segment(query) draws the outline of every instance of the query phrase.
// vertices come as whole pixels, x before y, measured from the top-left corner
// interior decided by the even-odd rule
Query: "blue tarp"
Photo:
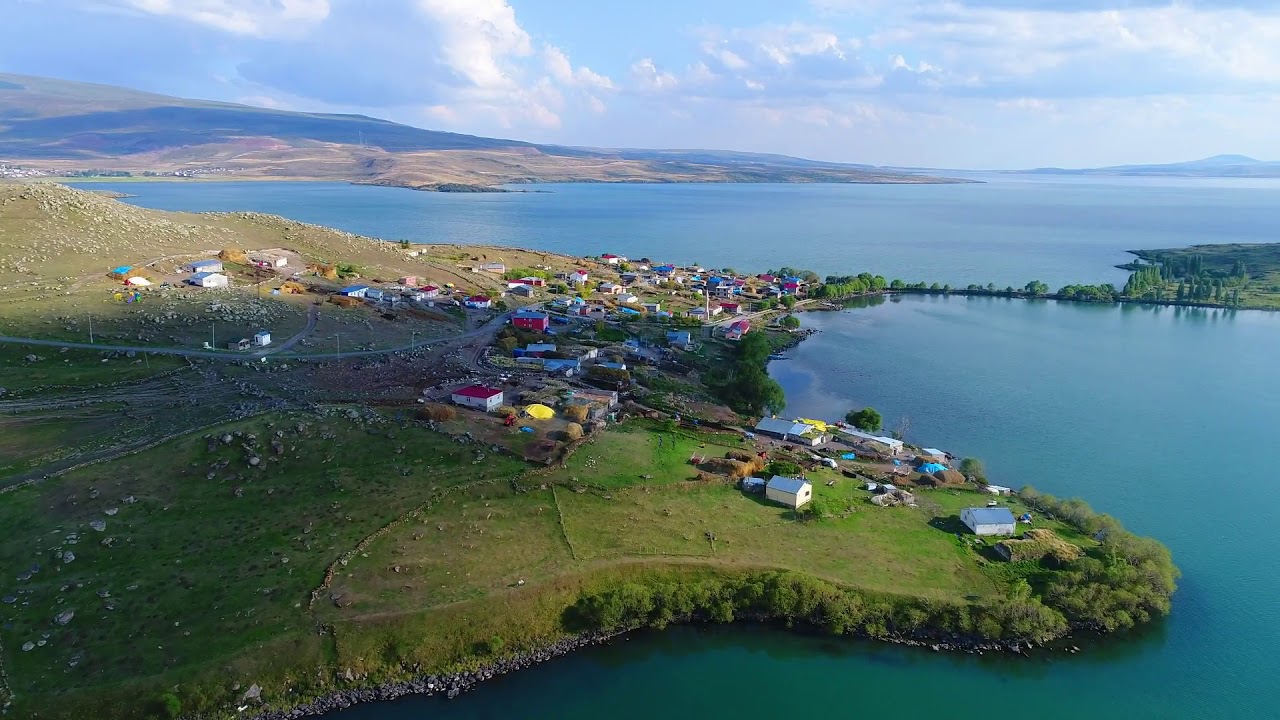
[[[903,463],[899,460],[893,460],[893,465],[897,466],[901,466],[902,464]]]
[[[847,460],[856,460],[857,458],[855,453],[845,453],[842,455],[842,459]]]
[[[947,470],[946,466],[936,463],[926,463],[919,467],[919,472],[927,474],[931,474],[940,471]]]
[[[525,426],[520,428],[520,431],[524,433],[533,433],[535,432],[534,428]]]

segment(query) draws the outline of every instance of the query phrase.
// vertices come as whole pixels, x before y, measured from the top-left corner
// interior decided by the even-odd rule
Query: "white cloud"
[[[463,80],[478,89],[512,89],[516,84],[509,65],[511,58],[527,57],[533,53],[531,37],[517,22],[514,10],[505,0],[417,0],[418,9],[431,21],[440,45],[441,58],[447,66]]]
[[[124,0],[126,6],[146,13],[177,17],[232,33],[257,36],[281,35],[295,33],[326,19],[330,11],[329,0]]]
[[[571,87],[593,88],[603,90],[610,90],[614,87],[611,79],[607,77],[596,73],[586,66],[580,66],[574,69],[568,57],[560,48],[547,44],[544,48],[544,63],[549,74],[560,84]]]
[[[665,92],[675,89],[679,82],[676,76],[668,72],[660,70],[651,58],[644,58],[633,64],[631,68],[632,75],[641,89],[650,92]]]

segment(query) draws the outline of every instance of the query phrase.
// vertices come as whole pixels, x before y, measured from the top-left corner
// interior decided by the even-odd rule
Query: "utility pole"
[[[94,344],[94,340],[92,322],[92,315],[88,315],[89,329],[89,340],[90,344]]]
[[[211,323],[211,349],[216,349],[216,323]]]
[[[336,333],[335,335],[337,342],[337,356],[339,360],[341,357],[340,333]]]

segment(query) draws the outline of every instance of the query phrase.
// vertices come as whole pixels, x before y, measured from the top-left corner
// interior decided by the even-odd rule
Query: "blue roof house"
[[[978,536],[993,535],[1013,535],[1016,531],[1016,521],[1011,511],[1006,507],[977,507],[963,509],[960,515],[961,521]]]
[[[339,291],[340,294],[344,296],[358,298],[364,298],[369,290],[369,286],[359,285],[353,285],[344,288]]]

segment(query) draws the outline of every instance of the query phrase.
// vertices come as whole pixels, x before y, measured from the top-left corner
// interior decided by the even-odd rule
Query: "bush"
[[[581,439],[584,435],[583,426],[575,422],[566,425],[564,429],[564,435],[567,440],[572,442]]]
[[[437,422],[445,422],[454,420],[457,416],[457,411],[452,407],[447,405],[435,403],[426,406],[418,412],[421,419]]]
[[[768,464],[768,472],[772,475],[791,477],[799,476],[802,472],[802,468],[797,464],[793,462],[782,460],[774,460]]]

